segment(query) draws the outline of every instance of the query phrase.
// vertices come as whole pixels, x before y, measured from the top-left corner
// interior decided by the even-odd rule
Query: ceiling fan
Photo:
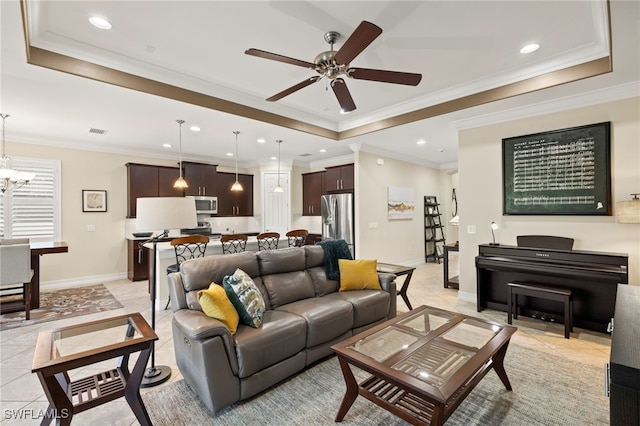
[[[338,51],[333,51],[333,45],[340,37],[340,33],[333,31],[327,32],[324,36],[325,41],[331,45],[331,50],[322,52],[316,56],[313,63],[253,48],[246,50],[245,54],[286,63],[315,70],[320,75],[311,77],[265,100],[276,101],[326,77],[331,81],[331,86],[343,112],[349,112],[355,110],[356,106],[342,76],[346,76],[355,79],[375,81],[389,83],[417,86],[422,78],[421,74],[382,70],[350,67],[350,62],[357,56],[382,33],[382,29],[374,24],[363,20]]]

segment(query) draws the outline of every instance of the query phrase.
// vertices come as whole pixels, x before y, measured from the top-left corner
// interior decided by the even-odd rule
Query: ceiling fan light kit
[[[244,54],[281,62],[314,70],[321,75],[311,77],[266,99],[271,102],[279,100],[326,77],[331,81],[331,86],[341,108],[341,113],[347,113],[356,109],[356,105],[342,76],[346,76],[353,79],[416,86],[420,83],[422,75],[414,73],[350,67],[350,63],[383,32],[381,28],[367,21],[362,21],[356,29],[337,52],[333,50],[333,45],[341,37],[337,31],[330,31],[324,34],[325,41],[331,46],[331,50],[322,52],[316,56],[313,63],[253,48],[246,50]]]

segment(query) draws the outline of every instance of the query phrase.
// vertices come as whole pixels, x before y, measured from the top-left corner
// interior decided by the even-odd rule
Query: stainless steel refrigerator
[[[353,258],[355,258],[355,234],[354,217],[353,194],[346,193],[344,194],[335,194],[323,195],[321,201],[322,223],[322,239],[326,240],[343,239],[347,242]]]

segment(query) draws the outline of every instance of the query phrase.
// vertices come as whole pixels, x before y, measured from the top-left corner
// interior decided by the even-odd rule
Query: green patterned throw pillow
[[[223,286],[229,299],[236,309],[242,322],[247,325],[256,328],[261,327],[265,306],[264,300],[259,290],[249,275],[240,269],[236,269],[233,275],[224,277],[223,282]]]

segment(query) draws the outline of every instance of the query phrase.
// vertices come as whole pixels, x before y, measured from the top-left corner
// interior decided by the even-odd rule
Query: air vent
[[[305,154],[301,154],[300,157],[305,157],[310,156],[313,154],[306,153]]]
[[[103,135],[108,133],[108,130],[99,129],[95,128],[90,128],[89,131],[91,133]]]

